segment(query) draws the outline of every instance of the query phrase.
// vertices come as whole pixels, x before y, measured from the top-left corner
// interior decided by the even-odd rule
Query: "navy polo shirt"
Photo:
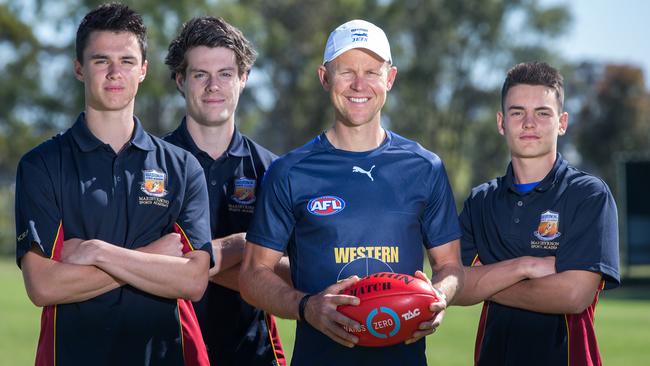
[[[553,168],[535,188],[527,192],[519,192],[515,186],[512,165],[508,167],[506,175],[474,188],[465,203],[460,218],[462,233],[461,241],[463,262],[467,267],[478,260],[484,265],[522,256],[556,256],[556,272],[571,270],[584,270],[602,274],[603,280],[602,288],[614,288],[620,285],[617,209],[609,187],[600,179],[572,167],[558,154]],[[593,302],[582,314],[545,314],[505,306],[489,301],[484,302],[477,338],[475,357],[478,365],[597,365],[601,363],[594,330],[594,313],[598,293]]]
[[[247,232],[256,204],[262,179],[268,167],[277,156],[240,133],[236,127],[229,146],[224,154],[215,160],[207,153],[198,148],[187,128],[187,123],[184,118],[178,128],[163,139],[188,151],[197,158],[203,170],[208,186],[210,213],[210,223],[212,238],[221,238],[234,233]],[[278,362],[284,362],[284,356],[273,317],[245,302],[238,292],[210,282],[202,300],[194,304],[210,358],[211,363],[215,365],[274,365]]]
[[[454,199],[442,161],[438,156],[416,143],[387,130],[387,137],[378,148],[364,152],[353,152],[336,149],[328,140],[324,133],[305,145],[276,160],[268,172],[255,216],[246,238],[251,242],[281,252],[288,251],[293,284],[298,290],[309,293],[317,293],[340,280],[353,275],[364,276],[381,271],[411,274],[422,269],[425,250],[443,245],[460,237],[460,233]],[[424,339],[409,345],[403,343],[388,347],[377,348],[361,347],[347,348],[337,343],[305,322],[298,321],[292,365],[426,365]]]
[[[23,157],[18,166],[16,192],[17,262],[36,243],[46,256],[56,261],[60,260],[63,241],[72,238],[99,239],[124,248],[135,249],[146,245],[164,235],[175,231],[181,233],[185,251],[203,250],[211,254],[208,219],[207,192],[200,165],[192,155],[145,132],[136,118],[132,138],[118,154],[96,137],[88,129],[83,112],[70,129],[41,144]],[[208,363],[191,301],[164,298],[145,293],[136,288],[126,285],[86,301],[44,307],[36,364],[87,365],[197,365]]]

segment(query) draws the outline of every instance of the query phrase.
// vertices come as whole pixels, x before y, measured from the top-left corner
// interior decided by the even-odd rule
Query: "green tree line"
[[[328,34],[338,24],[357,18],[369,20],[383,28],[389,37],[398,77],[382,116],[384,125],[435,152],[444,160],[458,203],[462,202],[473,185],[501,174],[508,160],[506,144],[496,132],[494,114],[499,107],[500,87],[506,70],[518,61],[543,60],[559,67],[567,78],[567,107],[573,116],[569,136],[561,140],[564,146],[576,146],[584,161],[609,180],[614,178],[610,155],[621,150],[634,151],[648,145],[648,95],[640,69],[623,65],[605,67],[589,63],[575,65],[565,62],[554,47],[554,40],[568,30],[572,16],[563,5],[543,6],[538,0],[302,0],[194,0],[174,1],[141,0],[124,2],[143,14],[149,35],[149,71],[136,100],[136,113],[150,132],[160,135],[173,129],[183,115],[183,103],[163,62],[169,43],[185,20],[198,15],[221,16],[241,29],[256,47],[259,56],[240,102],[236,119],[240,129],[277,153],[281,154],[301,145],[330,125],[334,117],[327,94],[321,88],[316,73]],[[11,0],[0,3],[0,167],[2,211],[0,215],[0,252],[12,253],[15,239],[12,219],[13,181],[17,162],[20,156],[46,138],[69,127],[83,107],[83,86],[73,77],[74,33],[81,18],[102,1],[76,0]],[[621,130],[611,130],[612,125],[625,127]]]

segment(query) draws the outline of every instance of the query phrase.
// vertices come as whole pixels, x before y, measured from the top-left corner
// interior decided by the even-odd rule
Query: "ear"
[[[388,72],[387,83],[387,90],[390,91],[395,81],[397,73],[397,69],[396,66],[391,66]]]
[[[500,111],[498,111],[496,115],[497,127],[498,133],[501,135],[505,135],[504,122],[504,116],[502,112]]]
[[[240,93],[243,91],[246,85],[248,77],[249,74],[245,72],[240,77]]]
[[[320,65],[318,68],[317,72],[318,72],[319,79],[324,90],[329,92],[331,87],[331,85],[328,74],[327,69],[324,65]]]
[[[568,126],[569,119],[569,115],[567,112],[563,112],[560,116],[559,123],[559,135],[561,136],[565,134],[567,130]]]
[[[139,78],[139,82],[142,83],[144,80],[146,76],[148,67],[148,62],[149,61],[145,60],[142,65],[141,68],[141,74]]]
[[[80,62],[76,59],[75,59],[73,63],[73,67],[75,76],[76,79],[82,82],[84,81],[83,76],[83,67]]]
[[[175,81],[177,89],[182,93],[183,93],[185,78],[181,73],[177,72],[175,75]]]

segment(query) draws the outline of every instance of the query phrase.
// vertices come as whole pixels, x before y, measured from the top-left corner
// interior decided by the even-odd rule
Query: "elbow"
[[[27,295],[30,300],[35,306],[39,307],[43,307],[56,304],[56,300],[53,296],[57,294],[53,291],[49,291],[46,286],[26,286]]]
[[[193,284],[185,287],[182,296],[182,298],[195,302],[201,300],[204,294],[207,287],[208,281],[207,274],[204,279],[197,279],[196,281],[192,281]]]
[[[249,286],[249,281],[250,275],[245,266],[241,267],[239,275],[238,280],[240,294],[243,300],[250,304],[253,304],[254,300],[251,295],[252,295]]]
[[[579,314],[585,311],[593,302],[595,294],[585,294],[578,291],[570,291],[566,304],[567,305],[566,314]]]
[[[201,300],[207,288],[209,280],[208,271],[206,270],[198,273],[194,276],[194,280],[190,281],[190,285],[185,288],[185,293],[183,297],[194,302]]]
[[[209,260],[204,260],[201,258],[199,264],[195,265],[190,276],[191,280],[183,284],[181,290],[181,296],[179,297],[196,302],[201,300],[206,290],[209,280]]]

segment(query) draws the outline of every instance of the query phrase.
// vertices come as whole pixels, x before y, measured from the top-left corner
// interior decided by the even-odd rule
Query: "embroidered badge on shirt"
[[[548,210],[541,214],[540,223],[537,230],[532,234],[537,238],[544,241],[548,241],[552,240],[561,236],[561,234],[558,230],[559,224],[559,213]]]
[[[250,205],[256,201],[255,191],[256,185],[256,180],[243,177],[234,180],[234,192],[230,199],[237,203],[243,205]]]
[[[168,192],[165,189],[165,182],[166,174],[155,170],[143,170],[143,176],[144,180],[141,184],[141,191],[150,196],[155,197],[162,197],[166,196]]]

